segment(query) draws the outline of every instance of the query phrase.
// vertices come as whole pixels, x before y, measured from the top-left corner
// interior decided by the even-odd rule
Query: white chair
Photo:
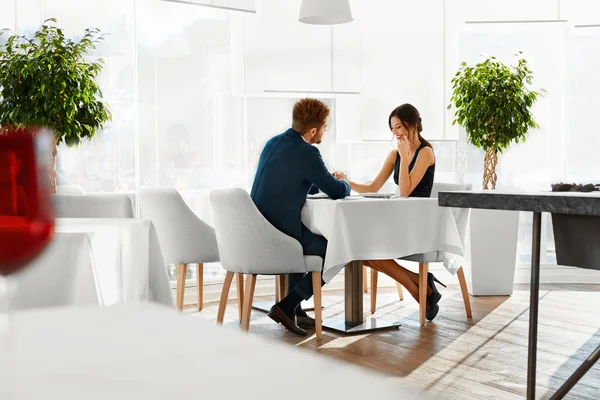
[[[224,316],[228,295],[234,273],[247,275],[242,317],[242,329],[248,331],[254,292],[257,275],[286,275],[292,273],[312,273],[312,280],[314,295],[316,335],[318,339],[322,337],[321,282],[322,258],[317,256],[304,256],[299,242],[281,232],[271,225],[258,210],[247,192],[242,189],[226,189],[212,191],[209,196],[214,215],[215,227],[221,262],[227,273],[220,301],[217,319],[217,323],[222,323]]]
[[[183,309],[187,264],[197,263],[197,308],[199,312],[203,307],[203,263],[219,262],[219,255],[215,232],[213,228],[202,221],[196,215],[187,205],[179,193],[174,188],[140,188],[140,198],[141,218],[150,219],[154,224],[159,240],[165,263],[173,263],[178,265],[177,292],[176,306],[180,311]]]
[[[444,253],[440,251],[434,251],[421,254],[416,254],[401,258],[401,260],[410,261],[419,263],[419,294],[420,316],[420,324],[425,325],[426,302],[427,292],[427,277],[429,270],[429,263],[444,261]],[[437,198],[440,191],[442,192],[468,190],[472,190],[472,185],[468,184],[434,183],[432,190],[431,198]],[[466,312],[468,318],[472,317],[470,302],[465,276],[461,265],[457,272]],[[378,271],[371,269],[371,312],[375,313],[376,307]],[[404,300],[401,283],[396,282],[400,300]],[[363,272],[363,278],[366,274],[366,268]]]
[[[128,195],[119,194],[72,195],[61,194],[55,194],[52,197],[56,217],[61,218],[133,218],[134,214],[131,200]]]

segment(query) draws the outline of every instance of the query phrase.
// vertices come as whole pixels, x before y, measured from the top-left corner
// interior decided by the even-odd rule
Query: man
[[[325,238],[314,234],[301,223],[301,211],[309,192],[317,188],[333,199],[344,198],[350,194],[350,186],[347,181],[336,179],[327,169],[319,151],[313,144],[320,144],[326,130],[329,113],[328,105],[319,100],[306,98],[298,101],[294,106],[292,128],[268,141],[261,154],[251,194],[252,199],[260,211],[271,224],[284,233],[298,240],[301,244],[305,255],[315,255],[325,258],[327,242]],[[304,327],[314,327],[314,319],[309,317],[299,305],[303,300],[307,300],[313,295],[311,275],[301,273],[288,275],[288,295],[270,309],[269,316],[277,322],[281,322],[288,330],[300,335],[308,335]]]

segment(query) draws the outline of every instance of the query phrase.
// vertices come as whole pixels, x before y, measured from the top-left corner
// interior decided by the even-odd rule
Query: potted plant
[[[103,38],[99,29],[86,29],[80,40],[68,39],[57,25],[57,20],[52,18],[45,21],[39,30],[30,38],[16,34],[10,35],[3,46],[0,46],[0,127],[4,128],[45,127],[53,130],[55,142],[51,153],[52,163],[51,182],[54,189],[56,188],[56,175],[55,166],[56,146],[63,142],[70,147],[79,145],[83,140],[92,138],[111,117],[108,107],[102,100],[102,93],[96,79],[103,66],[103,60],[88,61],[84,58]],[[8,30],[1,30],[0,34],[6,34]]]
[[[474,66],[468,66],[464,61],[452,81],[453,92],[448,109],[455,107],[455,118],[452,125],[458,124],[465,129],[468,142],[485,151],[483,174],[483,189],[496,189],[498,153],[502,153],[514,142],[525,141],[529,130],[538,127],[531,109],[543,90],[537,91],[530,88],[533,77],[526,60],[519,51],[517,64],[513,66],[506,65],[492,56]],[[467,235],[464,264],[470,292],[474,295],[509,295],[513,293],[519,222],[519,213],[510,211],[471,210]],[[488,228],[494,226],[493,230]]]
[[[485,151],[483,181],[483,188],[488,189],[491,183],[491,189],[495,189],[497,176],[496,169],[499,154],[508,148],[512,142],[525,141],[529,129],[538,128],[531,109],[541,93],[529,88],[532,82],[532,72],[528,69],[527,59],[520,57],[523,53],[519,51],[517,65],[511,67],[499,61],[492,56],[472,67],[463,62],[452,81],[453,92],[448,109],[454,105],[456,110],[453,125],[458,124],[465,128],[468,142]]]

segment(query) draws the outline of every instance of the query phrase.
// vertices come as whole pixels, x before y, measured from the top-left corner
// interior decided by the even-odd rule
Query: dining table
[[[174,307],[172,290],[155,228],[150,220],[127,218],[57,218],[55,222],[55,231],[53,240],[48,248],[21,273],[16,276],[15,293],[15,305],[20,308],[68,305],[84,305],[92,303],[107,306],[125,303],[148,302],[156,302],[170,307]]]
[[[90,239],[86,232],[55,232],[49,245],[36,259],[9,279],[7,288],[10,299],[10,307],[15,310],[32,308],[51,307],[70,305],[94,305],[103,304],[96,274],[96,269]]]
[[[362,269],[365,260],[396,259],[422,253],[436,251],[463,256],[463,235],[459,230],[455,215],[451,209],[438,206],[437,198],[411,198],[382,194],[375,194],[371,196],[355,195],[339,200],[332,200],[324,196],[309,196],[302,210],[302,223],[315,234],[323,235],[328,241],[323,268],[323,281],[328,282],[344,269],[344,317],[323,320],[323,327],[347,334],[354,334],[393,328],[397,328],[400,324],[395,321],[388,321],[370,316],[365,318],[363,310],[363,278]],[[455,273],[458,267],[448,267],[451,273]]]
[[[439,192],[439,206],[456,208],[498,210],[512,210],[532,213],[532,238],[528,343],[527,378],[527,400],[535,400],[537,356],[537,337],[540,279],[540,269],[542,226],[542,213],[548,213],[552,217],[557,264],[596,270],[600,270],[600,192],[583,193],[579,192],[522,191],[498,190]],[[589,356],[552,396],[551,400],[562,399],[569,391],[594,364],[600,360],[600,345]],[[598,311],[596,307],[591,307],[590,312]]]

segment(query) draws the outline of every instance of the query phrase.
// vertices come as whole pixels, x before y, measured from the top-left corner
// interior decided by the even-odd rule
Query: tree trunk
[[[497,153],[493,148],[488,148],[485,155],[484,161],[483,190],[489,190],[489,184],[491,184],[491,189],[495,189],[497,179],[496,168],[498,160]]]
[[[57,138],[53,137],[51,146],[50,151],[50,156],[49,175],[52,194],[55,194],[57,189],[57,175],[56,166],[57,144],[56,139]]]

